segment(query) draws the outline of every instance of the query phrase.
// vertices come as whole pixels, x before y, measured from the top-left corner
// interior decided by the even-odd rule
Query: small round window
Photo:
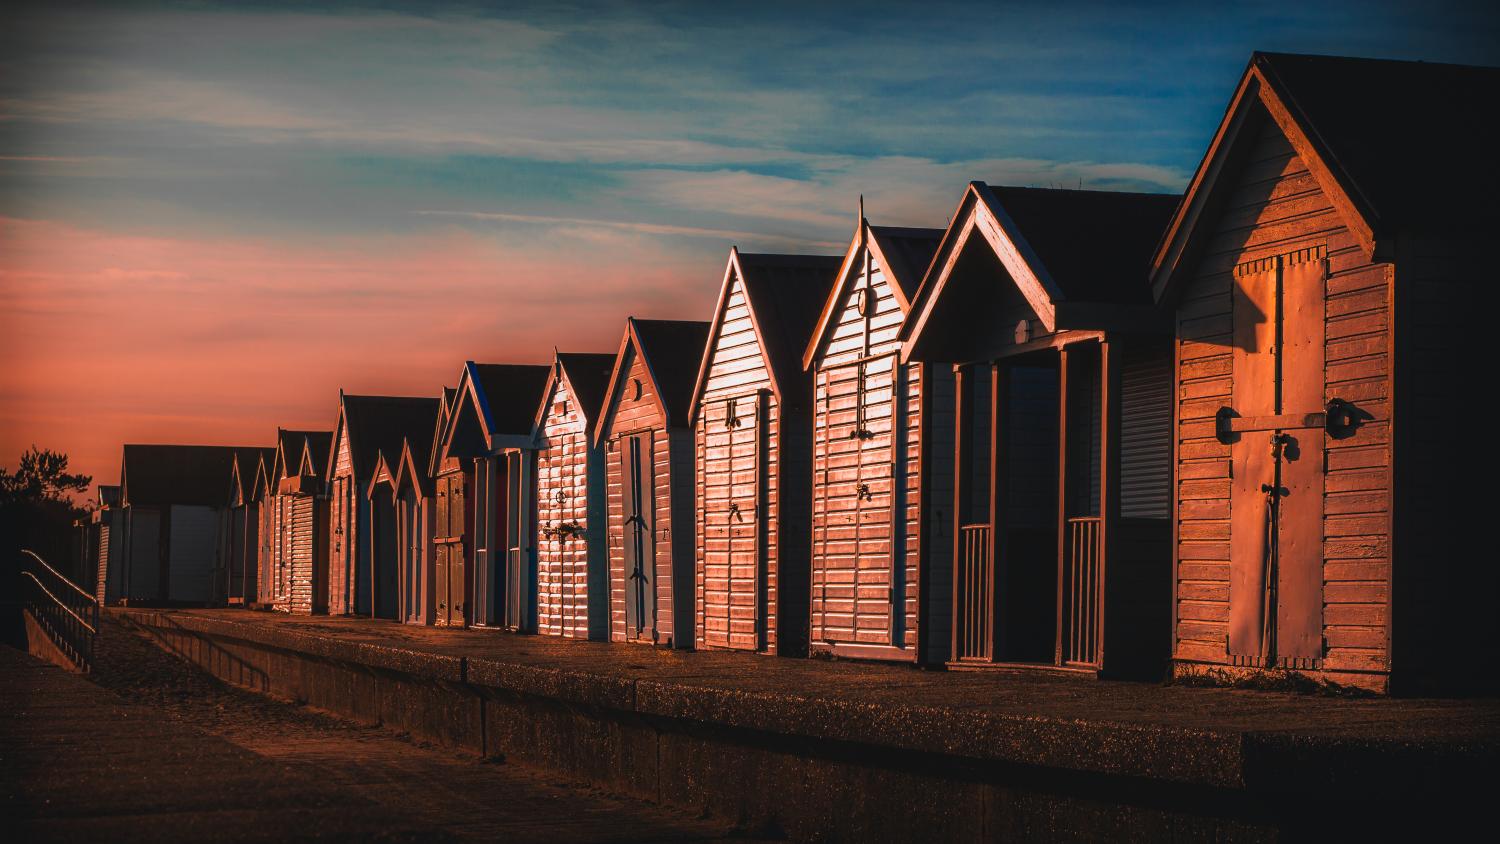
[[[632,379],[632,400],[640,400],[643,395],[643,385],[640,379]]]
[[[855,292],[855,307],[859,316],[866,317],[870,315],[870,301],[869,290],[866,288],[861,288]]]

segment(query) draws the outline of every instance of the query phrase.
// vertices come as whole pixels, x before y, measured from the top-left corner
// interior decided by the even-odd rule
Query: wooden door
[[[769,397],[765,390],[752,394],[716,400],[704,406],[699,461],[702,478],[701,516],[704,526],[704,586],[703,601],[704,643],[713,647],[761,650],[767,648],[768,602],[768,550],[767,545]]]
[[[1235,270],[1232,405],[1220,418],[1220,433],[1231,445],[1231,536],[1229,653],[1243,664],[1309,668],[1322,657],[1324,429],[1324,252],[1319,248],[1242,265]]]
[[[895,445],[903,384],[895,354],[886,354],[819,371],[818,412],[821,419],[816,446],[815,506],[815,574],[823,640],[832,643],[900,645],[897,620],[905,591],[899,573],[901,558],[893,538],[896,519],[903,516],[896,507],[897,452]]]
[[[655,638],[656,585],[654,524],[655,508],[655,490],[653,436],[651,431],[622,437],[620,452],[622,464],[622,512],[626,632],[627,638]]]
[[[527,625],[529,567],[527,557],[528,542],[527,537],[529,524],[527,499],[525,493],[525,462],[520,452],[510,452],[504,456],[505,488],[504,526],[505,570],[504,578],[506,599],[504,625],[523,630]]]
[[[435,602],[436,624],[444,626],[463,626],[467,623],[466,588],[466,566],[464,546],[466,519],[465,485],[463,473],[455,472],[437,478],[435,530]]]

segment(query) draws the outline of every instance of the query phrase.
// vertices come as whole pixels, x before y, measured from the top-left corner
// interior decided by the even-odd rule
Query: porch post
[[[1005,488],[1000,481],[1000,472],[1004,466],[1001,459],[1002,431],[1001,422],[1002,390],[1009,392],[1009,370],[1002,368],[998,361],[991,361],[990,366],[990,411],[989,511],[988,586],[987,658],[995,660],[999,654],[1000,604],[1001,591],[999,585],[1001,544],[1000,539],[1002,510],[999,499]]]
[[[968,366],[955,364],[953,368],[955,379],[955,435],[953,529],[952,626],[950,656],[955,661],[970,654],[972,643],[966,635],[973,620],[971,611],[975,597],[970,592],[972,585],[969,556],[966,552],[964,526],[970,503],[972,478],[967,468],[971,450],[968,443],[972,422],[971,418],[973,385]]]
[[[1068,439],[1069,373],[1069,348],[1065,345],[1059,349],[1058,378],[1059,391],[1058,432],[1057,525],[1057,562],[1054,661],[1057,666],[1063,664],[1063,644],[1065,632],[1065,581],[1067,550]]]
[[[1101,431],[1100,436],[1100,498],[1099,505],[1100,523],[1097,603],[1095,611],[1097,643],[1096,656],[1100,670],[1105,669],[1107,657],[1106,645],[1109,640],[1106,611],[1110,589],[1110,566],[1116,541],[1119,512],[1120,457],[1119,447],[1122,344],[1105,339],[1099,342]]]

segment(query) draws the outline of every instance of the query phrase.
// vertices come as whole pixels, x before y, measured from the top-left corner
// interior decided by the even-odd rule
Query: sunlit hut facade
[[[606,527],[609,547],[610,639],[691,648],[693,643],[693,582],[694,454],[688,407],[709,327],[707,322],[628,319],[593,435],[595,444],[606,449],[608,494]]]
[[[278,545],[278,522],[276,504],[276,487],[273,479],[277,471],[280,451],[279,446],[264,452],[257,466],[255,479],[250,488],[250,498],[256,504],[259,522],[257,530],[258,546],[255,562],[254,590],[245,594],[245,606],[255,608],[266,608],[270,606],[271,597],[274,592],[275,560],[274,553]]]
[[[332,431],[298,431],[278,430],[278,445],[273,475],[275,494],[269,501],[274,510],[271,594],[266,598],[274,610],[296,614],[323,613],[327,611],[328,577],[327,541],[328,511],[325,483],[321,474],[326,468],[332,437]]]
[[[1471,645],[1492,637],[1496,568],[1477,535],[1493,491],[1464,451],[1464,398],[1474,390],[1473,364],[1494,358],[1490,309],[1477,306],[1488,291],[1495,197],[1500,183],[1489,124],[1500,103],[1500,69],[1256,53],[1234,93],[1223,120],[1155,259],[1153,283],[1158,300],[1175,310],[1177,375],[1173,653],[1177,674],[1242,674],[1278,669],[1378,690],[1494,686],[1494,673],[1475,669]]]
[[[800,359],[842,261],[839,256],[746,254],[731,250],[688,414],[695,434],[696,500],[695,645],[802,656],[807,648],[812,431],[812,382]]]
[[[801,362],[814,379],[810,627],[812,651],[855,657],[899,661],[944,662],[948,647],[950,525],[945,517],[952,500],[952,368],[920,363],[901,364],[899,331],[943,230],[871,226],[861,210],[854,234]]]
[[[529,523],[533,451],[532,425],[551,368],[544,365],[483,364],[467,362],[458,383],[456,401],[443,440],[441,453],[444,464],[438,492],[439,521],[455,518],[452,488],[444,489],[441,480],[452,475],[446,469],[450,460],[466,464],[473,491],[464,505],[471,543],[466,572],[467,593],[460,593],[451,551],[448,557],[448,573],[438,572],[439,583],[448,582],[449,604],[460,601],[446,623],[531,630],[535,621],[535,564],[534,531]]]
[[[254,452],[250,447],[127,444],[123,448],[120,495],[125,535],[120,550],[122,603],[207,604],[223,603],[227,593],[227,578],[221,564],[219,533],[226,503],[225,484],[237,451]]]
[[[535,520],[537,559],[537,633],[576,638],[605,639],[608,632],[608,547],[605,540],[606,472],[604,449],[590,438],[590,426],[597,418],[616,356],[609,354],[557,353],[535,424],[536,468]]]
[[[973,182],[962,199],[903,332],[905,358],[951,366],[957,380],[949,423],[954,429],[956,479],[953,502],[952,666],[1020,665],[1160,678],[1167,656],[1171,352],[1169,322],[1153,304],[1148,278],[1151,254],[1179,198],[1171,195],[1002,187]]]
[[[247,451],[237,451],[231,466],[228,502],[220,532],[222,542],[220,555],[227,573],[228,604],[243,605],[256,600],[259,569],[258,557],[262,544],[260,532],[263,520],[260,507],[264,492],[263,481],[264,466],[267,461],[274,461],[275,448],[258,448]]]
[[[397,560],[395,542],[396,513],[393,497],[371,495],[376,465],[383,455],[394,463],[406,435],[432,429],[437,413],[437,401],[432,398],[340,395],[340,413],[334,430],[333,447],[325,473],[329,486],[329,614],[359,614],[395,619],[399,614]]]

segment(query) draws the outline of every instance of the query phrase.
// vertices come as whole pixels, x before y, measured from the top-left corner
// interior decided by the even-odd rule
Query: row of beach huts
[[[1185,196],[968,184],[946,229],[872,225],[862,209],[843,255],[764,255],[730,250],[714,312],[703,322],[630,318],[614,352],[558,352],[548,365],[465,362],[452,385],[425,397],[341,396],[329,430],[279,430],[270,447],[125,445],[119,487],[104,487],[89,535],[102,602],[224,604],[677,647],[1143,677],[1284,672],[1381,691],[1466,688],[1492,681],[1469,667],[1493,632],[1495,553],[1478,543],[1482,480],[1468,448],[1483,448],[1462,401],[1494,347],[1481,341],[1478,289],[1488,270],[1496,167],[1474,113],[1495,115],[1500,70],[1435,64],[1256,53]]]

